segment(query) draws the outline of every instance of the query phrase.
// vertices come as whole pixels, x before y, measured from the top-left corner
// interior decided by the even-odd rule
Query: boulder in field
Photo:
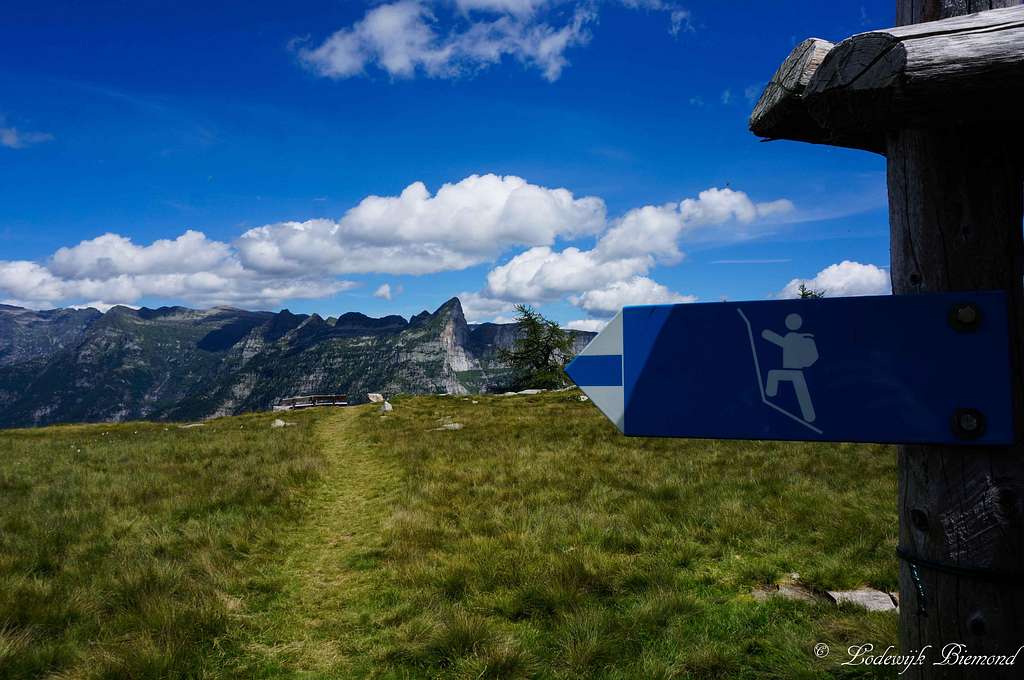
[[[385,401],[385,399],[382,394],[378,393],[368,393],[367,396],[368,400],[372,403],[381,403]]]

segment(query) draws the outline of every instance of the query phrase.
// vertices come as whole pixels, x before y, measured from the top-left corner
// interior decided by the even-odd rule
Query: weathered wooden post
[[[929,663],[912,667],[903,677],[938,678],[1024,678],[1024,652],[1015,667],[936,665],[946,644],[966,644],[965,654],[1014,654],[1024,643],[1024,416],[1024,316],[1022,219],[1024,214],[1024,13],[1019,0],[897,0],[897,28],[854,36],[836,45],[813,38],[797,47],[773,78],[751,116],[751,130],[761,136],[851,147],[883,153],[887,156],[893,290],[896,295],[999,289],[1008,291],[1017,446],[1003,448],[960,446],[902,446],[899,452],[900,639],[904,653],[928,648]],[[950,422],[965,438],[984,426],[983,416],[961,414]],[[960,321],[968,326],[981,322],[965,310]],[[945,359],[970,365],[972,356]]]

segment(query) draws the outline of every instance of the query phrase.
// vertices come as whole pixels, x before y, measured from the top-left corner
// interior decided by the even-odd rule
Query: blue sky
[[[796,43],[811,35],[833,40],[894,23],[892,2],[828,3],[673,2],[666,0],[423,0],[282,3],[52,2],[8,0],[0,31],[0,301],[37,307],[89,304],[219,304],[333,314],[351,310],[409,315],[461,294],[472,320],[508,318],[511,303],[526,300],[560,321],[595,327],[619,304],[692,300],[753,299],[790,294],[798,278],[836,295],[886,292],[888,241],[883,158],[869,153],[784,142],[762,143],[747,131],[746,119],[762,86]]]

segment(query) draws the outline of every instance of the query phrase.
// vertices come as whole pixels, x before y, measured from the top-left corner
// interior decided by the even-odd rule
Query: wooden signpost
[[[1021,289],[1024,272],[1024,9],[1018,0],[897,0],[897,28],[860,34],[836,44],[814,38],[801,43],[777,71],[751,116],[750,130],[766,139],[787,139],[868,150],[886,155],[891,237],[891,276],[895,295],[1002,289],[1008,296],[1011,379],[1017,445],[1002,447],[901,446],[899,453],[900,642],[905,654],[927,648],[932,660],[946,644],[963,644],[970,655],[1012,655],[1024,642],[1024,410],[1024,296]],[[1024,658],[1015,667],[918,664],[901,677],[938,678],[1024,678]],[[969,367],[978,357],[958,356],[947,359]]]

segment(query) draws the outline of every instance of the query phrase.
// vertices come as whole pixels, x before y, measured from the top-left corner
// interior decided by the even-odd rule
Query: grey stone
[[[764,601],[772,597],[781,597],[785,599],[809,602],[818,602],[819,598],[813,591],[797,583],[786,582],[781,584],[758,588],[751,591],[751,595],[758,601]]]
[[[870,611],[887,611],[897,609],[889,593],[868,588],[849,591],[828,591],[828,595],[838,604],[849,602],[860,606]]]
[[[367,396],[368,400],[372,403],[381,403],[385,401],[383,395],[379,393],[368,393]]]
[[[777,594],[787,599],[810,602],[814,602],[818,601],[817,596],[810,590],[802,586],[795,584],[780,584]]]

